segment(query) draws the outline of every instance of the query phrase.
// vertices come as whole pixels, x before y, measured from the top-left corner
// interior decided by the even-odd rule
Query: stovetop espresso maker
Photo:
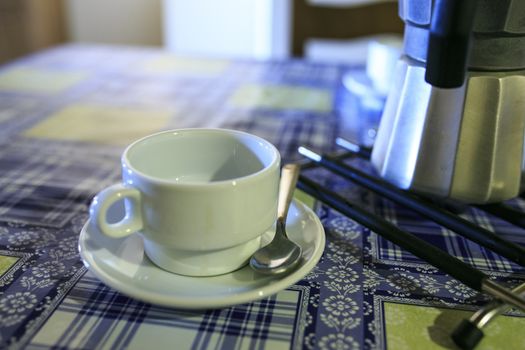
[[[525,120],[525,0],[399,0],[399,13],[405,24],[404,53],[397,64],[393,85],[389,93],[378,131],[371,158],[373,165],[382,177],[399,187],[435,197],[452,199],[467,203],[486,203],[503,201],[519,195],[522,176]]]

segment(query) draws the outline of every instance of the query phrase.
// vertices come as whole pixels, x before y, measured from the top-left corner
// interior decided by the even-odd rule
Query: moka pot
[[[525,0],[399,0],[399,13],[405,24],[403,56],[398,60],[393,85],[390,90],[381,120],[371,158],[374,167],[381,176],[398,187],[430,196],[477,204],[503,201],[519,195],[523,161],[525,118]]]

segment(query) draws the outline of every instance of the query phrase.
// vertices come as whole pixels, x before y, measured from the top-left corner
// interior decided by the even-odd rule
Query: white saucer
[[[325,244],[325,236],[322,224],[312,210],[295,199],[290,208],[287,225],[287,232],[292,240],[303,248],[303,257],[297,269],[285,276],[266,276],[255,272],[248,266],[228,274],[209,277],[189,277],[168,272],[154,265],[144,254],[142,237],[138,234],[119,239],[113,239],[103,235],[88,221],[80,232],[79,245],[80,255],[86,267],[96,275],[102,282],[128,296],[150,303],[178,308],[195,309],[220,308],[264,298],[283,290],[301,279],[315,267],[323,252]],[[273,236],[273,230],[263,234],[263,244],[269,242]]]

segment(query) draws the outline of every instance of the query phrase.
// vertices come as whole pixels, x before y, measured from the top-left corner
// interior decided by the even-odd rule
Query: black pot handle
[[[464,82],[466,71],[470,40],[473,26],[477,0],[436,0],[433,9],[428,44],[426,68],[425,80],[431,85],[442,88],[453,88],[460,87]]]

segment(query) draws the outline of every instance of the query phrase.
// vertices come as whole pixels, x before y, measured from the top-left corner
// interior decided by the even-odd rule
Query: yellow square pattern
[[[143,67],[148,73],[160,73],[167,74],[172,73],[195,76],[214,76],[223,73],[229,65],[231,63],[226,60],[213,59],[195,58],[172,55],[163,55],[146,62]]]
[[[62,335],[64,329],[66,329],[74,322],[77,315],[72,313],[63,312],[57,309],[52,315],[51,319],[50,317],[51,322],[46,322],[44,325],[31,341],[42,346],[46,346],[50,347],[56,344]],[[84,330],[84,328],[82,328],[73,342],[70,343],[69,346],[78,348],[78,337],[88,336]],[[93,324],[91,320],[88,320],[87,325]]]
[[[129,319],[113,320],[106,320],[110,327],[104,336],[103,343],[99,339],[96,344],[99,348],[106,349],[114,348],[121,344],[122,336],[132,335],[132,339],[125,347],[130,350],[149,349],[154,343],[154,349],[191,349],[203,334],[198,325],[203,322],[204,317],[210,317],[204,312],[187,312],[183,314],[177,311],[160,313],[161,319],[158,319],[154,308],[151,313],[147,315],[136,324],[132,326],[133,332],[129,334],[130,324]],[[66,297],[67,307],[59,307],[47,320],[32,340],[36,347],[51,347],[61,343],[66,335],[69,342],[68,346],[72,348],[84,348],[91,337],[101,325],[103,315],[101,312],[90,315],[79,314],[85,305],[73,298]],[[294,324],[285,325],[275,322],[268,331],[272,333],[276,332],[280,334],[280,339],[268,339],[264,341],[264,349],[281,350],[290,349],[290,345],[293,339]],[[295,319],[296,308],[291,306],[300,302],[297,291],[285,290],[277,294],[277,301],[291,305],[288,309],[279,309],[280,315],[285,319]],[[206,343],[208,348],[218,348],[219,343],[224,345],[225,334],[220,332],[221,327],[217,327],[215,332],[206,333]],[[241,350],[248,350],[253,349],[253,340],[247,335],[236,340],[235,348]],[[170,326],[168,322],[170,318],[174,321],[181,316],[181,326]],[[77,320],[75,332],[69,332],[71,323]],[[217,322],[224,322],[223,318]],[[254,320],[248,320],[251,324]]]
[[[10,256],[0,255],[0,277],[6,273],[19,259],[20,258]]]
[[[56,71],[26,68],[14,68],[1,73],[0,74],[0,90],[30,92],[49,94],[54,94],[65,90],[82,81],[88,75],[83,72]]]
[[[384,303],[387,346],[388,350],[419,349],[433,350],[455,348],[450,335],[461,320],[470,317],[473,313],[460,310],[391,303]],[[505,349],[525,349],[525,317],[500,316],[483,329],[485,335],[475,350],[501,349],[503,344]]]
[[[24,136],[36,138],[56,140],[89,142],[105,144],[126,145],[137,139],[160,130],[166,125],[171,115],[171,111],[147,110],[140,110],[107,106],[80,104],[67,107],[57,112],[24,132]]]
[[[332,92],[326,89],[322,89],[296,86],[274,85],[254,85],[242,85],[231,97],[230,102],[234,107],[249,108],[265,108],[281,110],[286,109],[301,110],[319,112],[329,112],[332,108]]]

